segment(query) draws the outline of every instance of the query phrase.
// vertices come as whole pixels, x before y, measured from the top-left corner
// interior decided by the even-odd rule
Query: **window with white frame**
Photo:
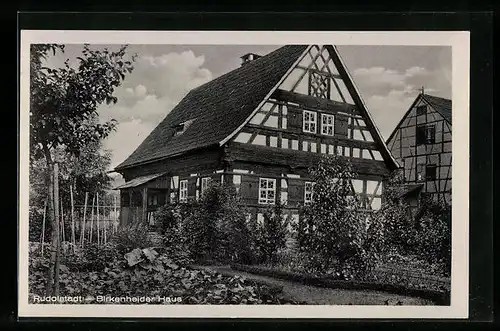
[[[188,180],[181,180],[179,183],[179,201],[181,202],[185,202],[187,201],[188,193]]]
[[[321,119],[322,117],[321,124],[321,134],[333,136],[334,134],[334,115],[326,114],[322,114]]]
[[[313,196],[314,183],[312,182],[305,182],[304,193],[304,201],[305,203],[309,203],[312,202]]]
[[[211,178],[209,177],[205,177],[201,179],[201,194],[203,194],[207,188],[209,184],[209,182]]]
[[[274,204],[275,202],[276,183],[276,179],[262,178],[260,178],[259,185],[259,203],[262,204]]]
[[[303,113],[303,131],[306,132],[312,133],[316,133],[317,117],[317,116],[316,112],[304,110]]]

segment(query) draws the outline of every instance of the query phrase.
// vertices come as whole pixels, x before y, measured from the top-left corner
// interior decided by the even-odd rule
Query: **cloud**
[[[417,96],[422,85],[426,93],[447,98],[451,98],[451,69],[446,67],[434,70],[429,70],[423,67],[418,66],[414,66],[403,70],[395,70],[382,67],[360,68],[353,71],[354,80],[359,89],[361,94],[374,118],[375,122],[384,138],[387,139],[395,127]]]
[[[387,93],[392,90],[396,90],[409,91],[409,89],[413,89],[417,90],[424,86],[425,90],[439,94],[439,96],[448,97],[451,95],[451,80],[447,77],[450,77],[451,68],[444,67],[436,70],[431,70],[418,66],[414,66],[403,70],[395,70],[382,67],[360,68],[353,71],[354,78],[361,91],[368,95],[382,95]]]
[[[419,92],[419,89],[423,86],[426,92],[439,96],[450,97],[451,93],[451,85],[446,75],[447,68],[431,71],[419,66],[414,66],[401,71],[393,70],[381,67],[363,68],[359,68],[354,71],[354,78],[363,96],[368,108],[372,114],[379,129],[384,139],[387,139],[397,124],[413,102]]]
[[[190,90],[212,79],[212,75],[210,71],[203,67],[205,61],[203,56],[196,56],[191,50],[180,53],[171,53],[158,56],[142,55],[136,61],[134,70],[124,81],[114,94],[119,100],[116,105],[102,105],[98,110],[102,121],[113,119],[117,120],[119,124],[117,131],[111,134],[105,141],[105,148],[113,151],[112,167],[123,161],[161,121]]]
[[[121,123],[118,124],[117,131],[112,134],[104,140],[103,148],[113,151],[112,152],[111,168],[113,168],[126,159],[140,144],[149,134],[154,129],[155,125],[149,122],[145,122],[139,119],[134,119],[130,121]]]

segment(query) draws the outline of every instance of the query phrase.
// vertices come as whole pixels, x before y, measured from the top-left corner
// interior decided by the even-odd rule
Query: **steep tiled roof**
[[[288,45],[280,48],[266,55],[247,63],[236,69],[190,91],[127,159],[114,169],[118,170],[142,163],[171,156],[191,150],[217,144],[241,125],[303,52],[308,45]],[[185,131],[178,135],[174,135],[176,126],[189,120],[189,126],[185,125]]]
[[[443,98],[429,95],[424,93],[423,98],[437,111],[451,124],[452,120],[452,101],[448,99]]]

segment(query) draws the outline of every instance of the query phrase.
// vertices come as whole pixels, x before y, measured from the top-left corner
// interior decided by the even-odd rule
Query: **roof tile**
[[[206,147],[220,142],[237,128],[251,113],[303,52],[308,45],[288,45],[250,62],[236,69],[190,91],[126,160],[116,167],[117,170],[154,160],[185,152],[197,148]],[[194,120],[181,135],[174,136],[174,126],[189,120]]]

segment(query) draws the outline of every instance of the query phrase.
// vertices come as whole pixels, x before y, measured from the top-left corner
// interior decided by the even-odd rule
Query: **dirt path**
[[[387,303],[394,304],[399,301],[404,305],[434,305],[431,301],[420,298],[410,297],[383,292],[364,290],[349,290],[325,288],[305,285],[300,283],[283,280],[265,276],[257,275],[232,269],[228,266],[196,266],[196,268],[213,270],[225,275],[231,276],[238,275],[259,283],[263,283],[268,285],[281,287],[283,297],[313,305],[383,305]]]

